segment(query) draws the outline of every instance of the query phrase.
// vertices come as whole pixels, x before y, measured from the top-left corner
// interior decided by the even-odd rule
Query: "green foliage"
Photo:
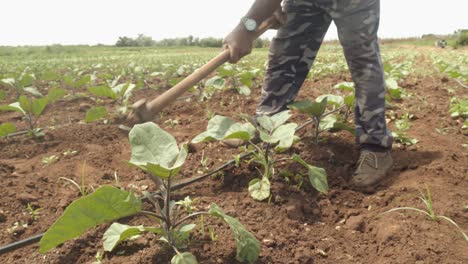
[[[453,118],[458,118],[460,117],[466,119],[468,118],[468,99],[466,99],[452,98],[450,104],[449,112]]]
[[[0,124],[0,137],[3,137],[15,132],[16,130],[16,125],[13,123],[2,123],[4,124]]]
[[[451,224],[460,232],[463,237],[465,241],[468,241],[468,236],[460,227],[457,223],[450,218],[443,215],[438,215],[435,211],[433,205],[432,195],[430,189],[426,184],[426,194],[420,191],[419,199],[422,201],[426,208],[424,210],[412,207],[399,207],[391,209],[380,214],[381,215],[387,214],[392,212],[401,211],[412,211],[420,213],[427,216],[431,221],[439,222],[443,220]]]
[[[87,196],[81,198],[75,201],[67,207],[62,216],[49,228],[40,241],[40,252],[44,253],[64,242],[80,235],[89,229],[103,223],[112,221],[135,214],[141,211],[141,202],[134,194],[109,186],[102,186],[93,193]]]
[[[184,252],[182,253],[177,253],[171,260],[171,264],[196,264],[198,263],[195,257],[195,256],[188,252]]]
[[[393,132],[392,131],[392,136],[399,142],[404,145],[413,145],[418,143],[419,142],[416,138],[411,138],[407,133],[408,131],[411,127],[412,126],[410,121],[413,117],[413,115],[408,114],[404,115],[400,119],[396,120],[395,124],[395,128]]]
[[[293,160],[302,165],[307,169],[308,173],[308,178],[313,187],[317,190],[322,193],[328,193],[328,184],[326,171],[322,168],[317,167],[309,164],[302,159],[299,155],[294,155],[292,158]]]
[[[235,238],[237,251],[236,255],[236,259],[241,262],[254,263],[258,258],[260,251],[260,243],[251,233],[247,231],[241,223],[236,219],[224,213],[221,208],[214,204],[212,204],[208,213],[213,216],[223,219],[230,227]]]
[[[461,46],[468,46],[468,31],[464,30],[459,33],[455,43],[455,47],[457,48]]]
[[[324,95],[317,97],[315,102],[308,100],[298,101],[288,105],[288,108],[299,111],[300,112],[306,114],[311,117],[315,127],[314,136],[315,143],[318,144],[320,134],[325,131],[334,132],[338,132],[344,130],[348,131],[354,135],[354,129],[346,125],[348,113],[354,106],[354,96],[347,96],[345,99],[341,96],[328,94],[330,95]],[[346,108],[344,117],[340,120],[336,114],[331,114],[342,108]],[[346,89],[351,86],[345,86],[348,84],[341,84],[337,87],[341,89]],[[331,108],[330,112],[326,113],[327,107]]]
[[[108,113],[106,108],[102,106],[98,107],[93,107],[89,109],[86,113],[85,120],[86,123],[91,123],[101,119],[102,118],[104,118]]]
[[[208,126],[206,131],[196,136],[192,141],[194,143],[198,143],[206,141],[221,140],[233,138],[236,138],[244,140],[251,140],[255,135],[255,128],[252,124],[248,123],[242,124],[238,123],[231,119],[227,117],[217,115],[209,120]]]
[[[129,134],[129,138],[132,149],[130,163],[149,173],[154,177],[166,179],[176,175],[179,171],[184,163],[188,153],[186,144],[180,149],[178,148],[176,140],[168,133],[152,122],[141,124],[133,127]]]
[[[128,109],[128,101],[132,94],[132,91],[135,89],[136,85],[131,83],[116,84],[120,77],[111,82],[110,86],[98,86],[88,87],[88,91],[89,91],[94,95],[99,97],[103,97],[111,99],[118,103],[117,111],[122,114],[127,113]]]
[[[104,250],[110,252],[121,242],[128,239],[136,237],[145,231],[152,230],[146,228],[142,226],[137,226],[135,227],[117,223],[113,223],[106,231],[103,236],[104,243],[103,241]]]
[[[290,119],[291,115],[288,111],[284,111],[271,116],[261,116],[256,119],[256,122],[240,124],[227,117],[221,116],[216,116],[209,121],[207,130],[195,137],[192,141],[194,143],[217,140],[224,140],[234,138],[248,141],[253,149],[253,161],[261,165],[263,169],[261,178],[250,181],[248,190],[252,198],[256,200],[262,201],[270,197],[270,189],[271,185],[270,180],[274,173],[274,165],[278,160],[275,154],[290,148],[296,140],[295,131],[298,125],[294,123],[285,123]],[[326,98],[320,103],[314,103],[308,102],[299,103],[297,104],[304,107],[305,111],[309,111],[321,116],[326,105]],[[316,183],[316,178],[318,174],[326,175],[313,166],[305,167],[309,169],[311,183],[320,188],[319,191],[323,191],[323,187]],[[251,142],[257,132],[262,145]],[[296,156],[296,162],[299,161]]]

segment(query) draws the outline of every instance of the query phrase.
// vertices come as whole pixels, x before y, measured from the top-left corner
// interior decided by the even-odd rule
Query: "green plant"
[[[16,130],[16,125],[13,123],[2,123],[4,124],[0,124],[0,137],[3,137],[15,132]]]
[[[451,98],[449,112],[453,118],[457,118],[462,117],[460,118],[467,119],[468,117],[468,99]]]
[[[126,114],[129,109],[129,100],[132,94],[132,91],[135,89],[136,85],[132,83],[123,83],[121,84],[111,83],[111,86],[99,86],[89,87],[88,90],[94,95],[101,97],[105,97],[111,99],[117,103],[117,112],[121,114]]]
[[[44,166],[46,166],[50,165],[58,161],[59,159],[59,157],[55,155],[50,155],[52,156],[49,156],[42,158],[42,164],[43,162]]]
[[[328,191],[327,177],[325,170],[308,164],[297,155],[286,158],[278,158],[275,154],[289,149],[297,138],[294,136],[297,123],[286,123],[291,116],[289,111],[284,111],[272,116],[261,116],[256,119],[257,122],[252,121],[244,124],[238,123],[227,117],[217,115],[209,121],[207,130],[194,138],[192,142],[197,143],[216,140],[235,139],[239,139],[247,141],[253,150],[253,161],[261,165],[262,169],[260,173],[263,177],[252,180],[249,184],[248,190],[252,198],[262,201],[270,197],[270,180],[273,176],[275,172],[275,163],[287,160],[292,160],[297,162],[307,168],[310,181],[313,186],[319,191],[325,193]],[[253,142],[256,133],[258,133],[261,145]]]
[[[411,123],[410,121],[414,116],[410,114],[405,114],[399,119],[395,121],[395,129],[396,130],[392,131],[392,136],[399,142],[404,145],[413,145],[418,143],[419,142],[416,138],[411,138],[407,133],[407,132],[411,127]]]
[[[311,117],[315,127],[314,138],[315,143],[318,144],[320,134],[325,131],[336,132],[343,130],[348,131],[353,134],[355,133],[353,129],[346,125],[345,120],[342,120],[335,114],[339,109],[344,107],[349,108],[354,104],[354,97],[347,97],[347,101],[346,105],[343,97],[335,95],[324,95],[317,98],[315,103],[309,100],[299,101],[288,105],[289,109],[294,109]],[[328,104],[334,108],[330,111],[326,112]]]
[[[462,230],[458,224],[448,217],[442,215],[438,215],[435,211],[433,206],[433,202],[431,192],[428,186],[426,184],[426,195],[421,190],[419,198],[425,206],[425,210],[413,207],[402,207],[394,208],[379,214],[379,216],[398,211],[414,211],[425,215],[432,221],[439,222],[443,220],[453,225],[462,235],[465,240],[468,241],[468,235]]]
[[[79,184],[75,181],[72,179],[71,179],[64,177],[60,177],[59,180],[64,180],[70,183],[77,188],[78,191],[80,192],[81,196],[85,196],[91,193],[91,192],[95,190],[91,187],[90,188],[86,187],[85,181],[86,169],[86,161],[84,161],[82,167],[81,180],[81,184]]]
[[[34,98],[23,95],[20,95],[18,101],[14,103],[8,105],[4,105],[0,106],[0,111],[13,111],[21,113],[26,121],[28,125],[29,135],[37,138],[45,135],[40,129],[36,127],[39,117],[41,116],[47,105],[55,101],[64,96],[65,91],[61,89],[52,89],[46,97]]]
[[[26,67],[17,77],[9,78],[5,78],[0,80],[0,83],[2,83],[15,90],[16,96],[17,98],[25,92],[35,96],[42,97],[42,94],[34,87],[32,87],[33,83],[36,79],[35,75],[31,73],[27,72],[30,70]]]
[[[32,220],[35,221],[39,219],[40,211],[43,209],[41,208],[33,208],[33,207],[29,202],[27,205],[27,209],[30,215]]]
[[[72,95],[75,95],[77,90],[80,88],[90,84],[94,76],[90,75],[79,76],[75,78],[69,75],[68,75],[63,78],[63,83],[72,91]]]
[[[129,226],[114,222],[104,234],[104,251],[111,251],[122,241],[147,232],[160,236],[160,241],[167,243],[177,254],[172,258],[171,263],[197,263],[195,256],[188,252],[180,252],[187,246],[191,231],[195,228],[195,224],[185,223],[190,219],[203,215],[210,215],[221,219],[229,225],[236,240],[237,250],[236,260],[251,263],[257,260],[260,249],[260,245],[253,235],[246,230],[239,221],[225,214],[216,204],[211,204],[209,211],[197,212],[193,211],[190,198],[177,202],[171,200],[171,189],[172,183],[184,163],[188,153],[186,144],[179,148],[175,139],[169,134],[152,122],[134,126],[129,135],[131,147],[131,158],[129,163],[145,171],[153,181],[159,183],[160,193],[156,194],[143,193],[154,207],[154,211],[146,211],[142,209],[142,202],[134,193],[109,186],[103,186],[90,195],[80,198],[68,206],[62,216],[49,229],[40,240],[40,252],[44,253],[64,242],[78,236],[87,230],[102,223],[115,221],[121,218],[139,214],[147,216],[159,224],[155,227]]]

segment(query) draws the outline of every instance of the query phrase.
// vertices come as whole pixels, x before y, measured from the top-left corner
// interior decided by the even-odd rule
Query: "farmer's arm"
[[[224,39],[225,47],[229,49],[231,54],[230,63],[236,63],[240,59],[251,52],[252,48],[253,41],[255,40],[254,32],[249,32],[245,27],[243,23],[239,23],[230,34]],[[262,23],[274,14],[281,6],[282,0],[256,0],[248,12],[245,17],[252,19],[256,21],[259,26]]]

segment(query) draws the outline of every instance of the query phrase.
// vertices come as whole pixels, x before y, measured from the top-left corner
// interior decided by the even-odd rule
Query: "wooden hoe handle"
[[[230,51],[226,49],[224,51],[187,77],[176,85],[165,92],[161,95],[149,102],[146,102],[146,107],[138,107],[137,111],[146,111],[146,113],[138,113],[141,120],[139,121],[150,121],[162,110],[174,101],[192,87],[205,78],[211,73],[230,59]],[[266,31],[276,22],[276,18],[272,17],[262,23],[255,33],[255,39],[262,35]]]

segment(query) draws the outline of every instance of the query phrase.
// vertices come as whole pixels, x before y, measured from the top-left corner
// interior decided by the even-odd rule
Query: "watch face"
[[[251,19],[246,19],[244,23],[246,28],[248,31],[252,31],[256,30],[257,24],[255,20]]]

